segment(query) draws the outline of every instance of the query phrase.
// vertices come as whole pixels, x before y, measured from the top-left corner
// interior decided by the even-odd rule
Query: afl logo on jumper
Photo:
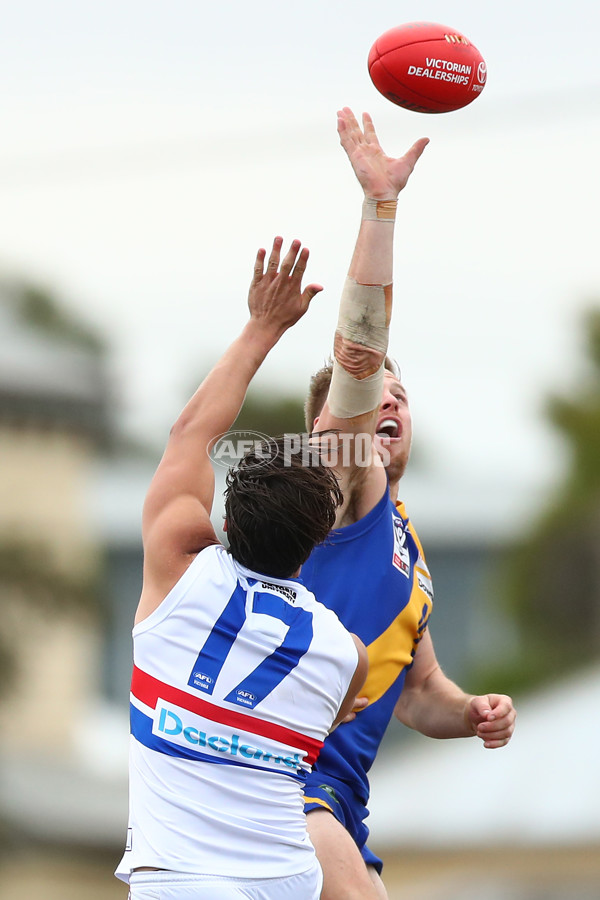
[[[214,680],[210,675],[198,671],[193,672],[193,686],[202,690],[211,692],[214,684]]]
[[[393,565],[404,575],[409,579],[410,573],[410,557],[408,548],[406,546],[406,534],[404,530],[404,524],[402,520],[394,516],[393,520],[394,528],[393,527],[394,540]]]

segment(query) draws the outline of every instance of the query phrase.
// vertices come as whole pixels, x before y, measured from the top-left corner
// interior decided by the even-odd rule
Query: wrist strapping
[[[383,363],[375,373],[362,379],[358,379],[349,374],[335,358],[334,360],[331,381],[327,400],[330,411],[337,418],[348,419],[370,412],[379,407],[382,398],[384,378],[384,367]]]
[[[365,197],[363,201],[362,210],[362,220],[371,220],[394,223],[396,214],[398,199],[377,200],[377,199]]]

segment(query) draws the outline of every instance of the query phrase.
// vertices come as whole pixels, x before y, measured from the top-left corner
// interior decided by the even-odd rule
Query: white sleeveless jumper
[[[317,601],[296,579],[267,579],[238,565],[221,545],[213,545],[201,551],[159,607],[133,629],[134,663],[131,693],[130,806],[127,848],[115,874],[126,881],[134,868],[148,866],[181,872],[259,878],[301,873],[313,865],[314,851],[306,834],[302,787],[347,691],[358,661],[356,645],[335,614]]]

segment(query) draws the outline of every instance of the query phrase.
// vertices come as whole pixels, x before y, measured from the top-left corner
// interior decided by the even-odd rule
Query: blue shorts
[[[355,795],[344,782],[314,770],[308,777],[304,789],[305,813],[315,810],[324,808],[331,812],[334,816],[344,827],[354,840],[358,847],[365,864],[373,866],[380,875],[382,871],[383,863],[366,845],[369,834],[369,830],[363,821],[369,814],[363,803],[357,799]]]

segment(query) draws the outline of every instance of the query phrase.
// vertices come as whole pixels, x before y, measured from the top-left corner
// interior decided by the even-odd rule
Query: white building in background
[[[478,739],[435,741],[417,735],[397,753],[389,753],[377,760],[371,779],[372,796],[370,826],[374,846],[386,849],[401,847],[409,854],[412,848],[453,849],[492,847],[566,847],[597,845],[600,855],[600,716],[600,664],[529,696],[517,704],[518,714],[515,734],[507,747],[487,751]]]
[[[2,597],[1,636],[17,661],[14,686],[3,692],[0,746],[11,753],[64,757],[71,748],[73,719],[83,708],[97,680],[100,643],[93,594],[99,568],[101,545],[87,506],[87,492],[93,461],[106,441],[108,405],[105,372],[98,354],[60,339],[52,339],[23,321],[14,302],[0,295],[0,571],[0,593]],[[70,614],[62,616],[58,611],[65,594],[70,594]]]
[[[100,354],[82,344],[54,336],[27,322],[13,296],[0,294],[0,568],[1,638],[16,660],[11,679],[4,684],[0,704],[0,822],[4,839],[17,850],[34,839],[50,846],[66,842],[90,846],[114,845],[115,818],[120,816],[127,785],[122,778],[117,789],[92,777],[81,763],[80,743],[88,728],[101,739],[105,726],[101,716],[90,722],[100,680],[106,621],[99,594],[103,550],[96,518],[90,514],[89,495],[97,458],[104,453],[109,433],[109,401],[105,364]],[[102,811],[103,806],[110,806],[110,836]]]

